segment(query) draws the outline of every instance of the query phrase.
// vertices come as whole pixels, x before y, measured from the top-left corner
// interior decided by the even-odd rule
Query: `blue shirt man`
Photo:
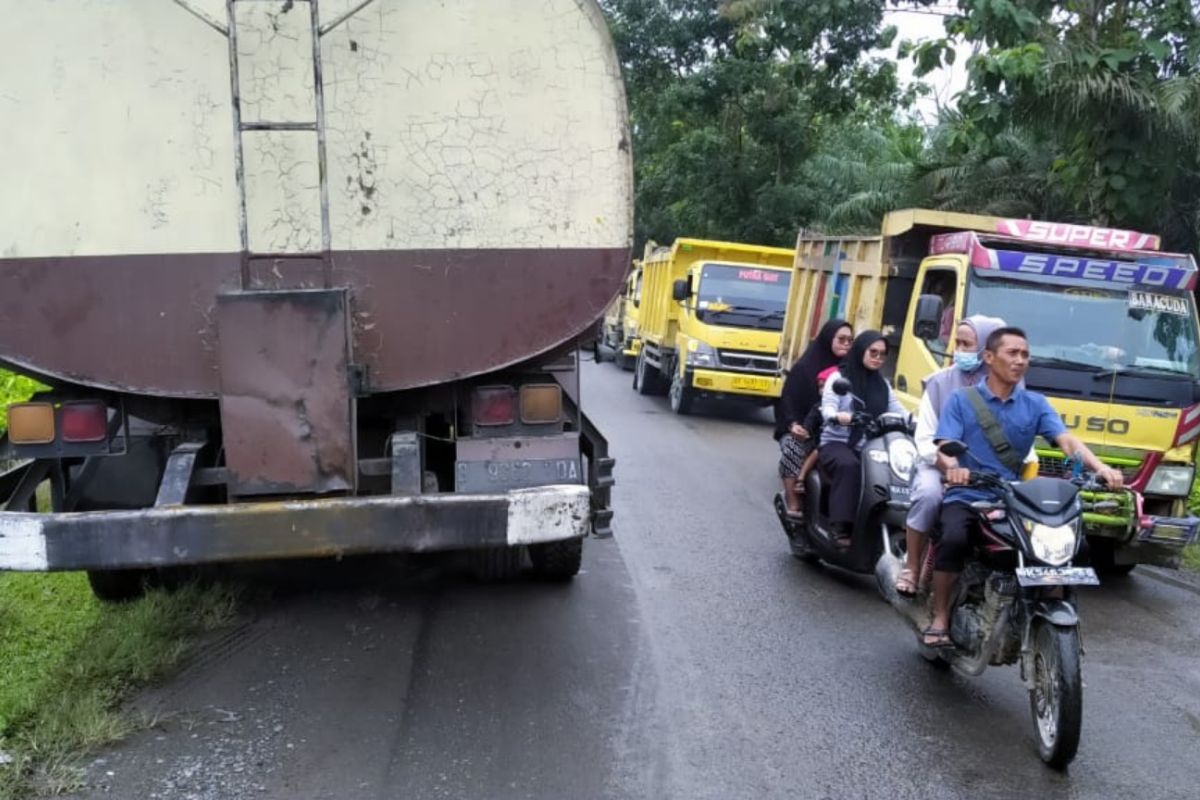
[[[986,405],[996,419],[1015,453],[1028,453],[1038,435],[1053,443],[1067,431],[1061,419],[1043,395],[1016,386],[1007,398],[998,397],[984,381],[976,386]],[[973,389],[958,389],[948,401],[939,420],[935,441],[960,440],[968,447],[968,454],[961,460],[969,467],[995,472],[1008,481],[1021,477],[1003,464],[994,451],[977,419],[975,410],[966,393]],[[955,486],[948,489],[945,495],[945,503],[967,503],[987,498],[987,491],[963,486]]]
[[[979,467],[993,471],[1010,480],[1019,477],[1000,461],[985,435],[966,391],[962,389],[953,394],[943,410],[935,436],[935,442],[954,439],[964,443],[969,449],[962,462],[941,452],[938,456],[938,466],[949,485],[941,511],[933,578],[933,617],[930,625],[922,633],[922,642],[929,647],[954,647],[949,635],[949,618],[955,585],[978,529],[978,516],[966,503],[988,496],[967,486],[970,468]],[[983,357],[989,371],[986,380],[976,387],[1016,453],[1026,454],[1038,434],[1048,439],[1070,456],[1076,456],[1110,486],[1121,487],[1122,473],[1102,463],[1082,442],[1069,433],[1044,397],[1021,388],[1030,357],[1027,335],[1020,328],[1002,327],[988,335]]]

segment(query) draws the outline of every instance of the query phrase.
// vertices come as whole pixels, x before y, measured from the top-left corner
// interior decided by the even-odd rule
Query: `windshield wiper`
[[[1118,365],[1104,369],[1093,376],[1093,380],[1099,380],[1117,375],[1147,373],[1169,377],[1174,377],[1190,379],[1190,374],[1165,367],[1146,365]]]
[[[1062,358],[1046,356],[1031,356],[1030,361],[1030,365],[1043,366],[1051,366],[1062,367],[1078,371],[1090,371],[1102,368],[1097,365],[1089,364]]]
[[[723,308],[714,313],[723,313],[734,312],[745,313],[766,314],[775,312],[769,312],[765,309],[756,306],[734,305],[730,305],[726,308]],[[711,308],[706,310],[712,311]]]

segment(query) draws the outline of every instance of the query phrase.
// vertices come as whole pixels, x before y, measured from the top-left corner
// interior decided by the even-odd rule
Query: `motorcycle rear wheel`
[[[1058,626],[1040,620],[1034,632],[1033,643],[1030,705],[1040,757],[1048,765],[1056,769],[1063,769],[1073,760],[1078,750],[1082,719],[1082,687],[1078,628]]]

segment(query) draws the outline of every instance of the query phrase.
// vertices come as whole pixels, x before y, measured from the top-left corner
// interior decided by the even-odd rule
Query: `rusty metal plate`
[[[356,470],[353,399],[350,393],[348,299],[345,290],[293,290],[225,294],[218,297],[217,310],[220,403],[224,445],[232,495],[246,495],[348,492],[355,488]]]

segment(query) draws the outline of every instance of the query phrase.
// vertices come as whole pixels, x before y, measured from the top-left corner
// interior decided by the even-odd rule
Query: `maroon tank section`
[[[370,392],[392,391],[439,383],[492,371],[542,353],[588,330],[619,291],[629,263],[629,248],[619,248],[336,251],[330,254],[330,287],[323,286],[319,270],[283,268],[276,280],[258,264],[243,287],[243,260],[237,253],[136,255],[0,259],[0,361],[8,366],[84,385],[155,396],[217,398],[221,391],[216,297],[248,289],[346,288],[349,292],[352,335],[351,360],[365,367]]]

